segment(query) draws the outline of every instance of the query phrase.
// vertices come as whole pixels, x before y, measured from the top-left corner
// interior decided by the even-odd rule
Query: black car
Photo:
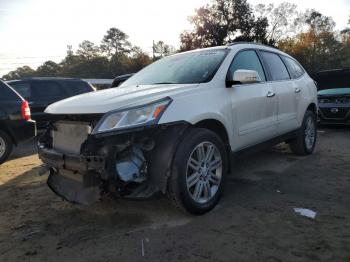
[[[0,80],[0,164],[6,161],[10,154],[14,145],[18,145],[18,144],[35,136],[36,134],[36,126],[35,121],[31,120],[30,108],[29,107],[28,102],[23,99],[20,95],[4,82]]]
[[[50,118],[49,115],[45,114],[44,111],[48,105],[63,99],[77,95],[89,92],[94,91],[94,88],[88,83],[80,79],[68,78],[56,78],[52,77],[48,78],[42,77],[38,77],[34,78],[29,78],[25,79],[8,81],[7,83],[12,87],[23,97],[28,101],[32,112],[32,117],[37,123],[38,129],[45,129]]]
[[[114,78],[114,79],[111,85],[111,88],[117,87],[122,83],[124,82],[132,76],[135,74],[133,73],[129,74],[120,75]]]
[[[320,124],[341,124],[350,125],[350,69],[337,69],[335,70],[328,70],[319,72],[314,75],[314,79],[317,83],[318,87],[319,117]]]

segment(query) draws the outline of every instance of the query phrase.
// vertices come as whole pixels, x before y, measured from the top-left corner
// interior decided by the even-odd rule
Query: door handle
[[[275,95],[275,93],[270,91],[269,90],[266,96],[269,98],[276,96]]]
[[[300,93],[301,91],[301,89],[299,88],[295,88],[295,93]]]

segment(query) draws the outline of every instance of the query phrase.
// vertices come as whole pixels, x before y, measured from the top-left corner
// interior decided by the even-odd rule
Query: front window
[[[170,84],[185,84],[209,82],[213,77],[224,59],[228,51],[225,49],[218,49],[214,50],[206,50],[181,54],[166,57],[148,66],[133,76],[122,84],[121,87],[136,85]]]

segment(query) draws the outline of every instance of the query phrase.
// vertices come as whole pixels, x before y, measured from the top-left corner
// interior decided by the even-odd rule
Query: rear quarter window
[[[14,82],[9,83],[13,89],[14,89],[24,98],[28,100],[32,99],[31,98],[31,90],[30,83],[26,82],[18,81]]]
[[[93,89],[87,82],[81,81],[65,81],[64,83],[68,92],[72,95],[77,95],[93,91]]]
[[[271,75],[272,81],[278,81],[289,80],[290,78],[288,71],[282,60],[277,54],[270,52],[260,51],[264,61],[268,68]]]
[[[297,62],[290,58],[285,56],[282,56],[282,58],[286,65],[290,73],[292,79],[295,79],[301,77],[304,73],[305,71],[303,69]]]
[[[0,101],[20,101],[21,99],[16,93],[16,92],[11,89],[11,87],[1,81],[0,82]]]

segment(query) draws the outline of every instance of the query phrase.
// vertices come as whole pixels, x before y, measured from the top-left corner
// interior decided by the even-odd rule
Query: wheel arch
[[[214,119],[204,119],[206,120],[202,120],[194,124],[193,127],[198,128],[204,128],[212,131],[218,135],[221,139],[225,145],[225,146],[229,146],[230,145],[228,133],[224,124],[218,120]]]
[[[17,146],[17,143],[15,138],[11,131],[8,127],[6,127],[8,126],[0,121],[0,130],[6,133],[10,138],[12,143]]]
[[[316,116],[318,113],[316,104],[312,102],[312,103],[309,104],[306,111],[308,110],[312,111]]]

